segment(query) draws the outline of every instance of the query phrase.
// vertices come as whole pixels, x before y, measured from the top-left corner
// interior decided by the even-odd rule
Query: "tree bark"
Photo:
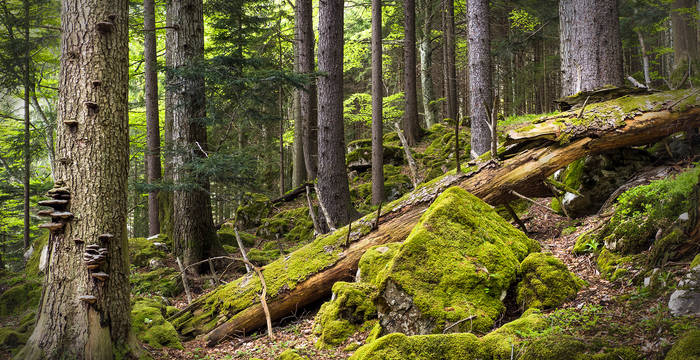
[[[429,0],[424,0],[421,4],[423,16],[423,20],[419,42],[419,48],[421,64],[421,87],[424,118],[426,124],[426,128],[430,129],[438,120],[437,107],[435,103],[435,98],[433,86],[432,67],[432,54],[431,25],[435,12],[434,3]]]
[[[161,177],[160,144],[160,139],[158,95],[157,57],[156,52],[157,48],[155,28],[155,0],[144,0],[144,61],[145,95],[147,138],[146,164],[147,168],[147,181],[151,188],[148,194],[148,232],[149,236],[160,234],[159,206],[158,191],[156,187],[160,181]]]
[[[172,1],[171,9],[173,21],[177,28],[174,41],[175,46],[172,58],[174,71],[178,71],[173,80],[176,88],[173,92],[173,177],[175,189],[173,199],[173,234],[174,252],[176,256],[182,256],[186,266],[223,252],[214,229],[209,191],[209,179],[205,176],[194,177],[190,165],[199,158],[207,157],[207,136],[206,127],[203,121],[205,117],[205,85],[203,75],[191,70],[203,60],[204,42],[202,0]],[[183,75],[182,70],[189,70]]]
[[[328,212],[329,217],[327,221],[336,227],[346,224],[349,220],[350,210],[350,200],[348,180],[345,163],[344,131],[343,114],[343,17],[344,5],[342,0],[327,0],[320,3],[319,8],[319,43],[318,56],[319,70],[323,75],[318,78],[318,119],[319,125],[318,134],[319,158],[317,194],[324,207]]]
[[[315,80],[310,79],[310,81],[299,94],[300,100],[300,107],[303,131],[303,152],[306,169],[307,180],[312,181],[316,180],[319,165],[318,146],[317,90]],[[299,72],[311,76],[313,75],[315,67],[314,62],[314,38],[312,12],[312,0],[299,0],[296,5],[296,27],[298,31],[297,42],[299,50]]]
[[[30,83],[30,71],[31,63],[30,52],[31,48],[30,43],[30,18],[29,11],[30,6],[29,1],[24,1],[25,39],[24,88],[24,163],[23,190],[24,209],[23,216],[23,241],[24,249],[27,250],[30,245],[30,218],[29,214],[30,208],[30,180],[31,172],[30,123],[30,93],[32,85]]]
[[[446,74],[447,84],[447,99],[448,117],[454,121],[458,121],[458,103],[457,80],[455,60],[455,35],[454,12],[454,0],[443,0],[445,11],[445,35],[446,57],[445,61],[447,70]]]
[[[562,84],[561,93],[562,97],[573,95],[579,92],[591,90],[607,85],[623,86],[623,68],[617,4],[617,0],[562,0],[559,4],[560,28],[560,44]]]
[[[404,79],[405,109],[403,123],[403,130],[409,145],[414,146],[419,138],[420,128],[418,121],[417,99],[416,78],[416,30],[415,19],[416,15],[415,6],[415,0],[405,0],[404,11]]]
[[[468,13],[469,71],[471,130],[471,151],[474,158],[490,150],[491,138],[491,133],[489,129],[489,106],[493,105],[492,94],[491,60],[490,49],[489,8],[489,0],[468,0]]]
[[[366,250],[373,246],[402,241],[407,237],[427,207],[442,191],[452,186],[460,186],[493,206],[514,200],[513,189],[527,197],[549,197],[552,192],[544,182],[551,174],[579,158],[624,147],[647,144],[658,140],[687,127],[700,125],[700,95],[696,94],[671,110],[655,110],[678,99],[678,93],[667,93],[661,98],[647,98],[650,106],[624,115],[621,122],[612,121],[605,128],[588,124],[578,125],[578,110],[554,116],[535,126],[532,135],[519,139],[525,149],[500,163],[485,161],[474,165],[467,174],[447,176],[409,195],[404,202],[383,213],[378,222],[379,226],[364,234],[351,235],[351,241],[335,258],[335,262],[316,271],[304,275],[303,280],[286,278],[281,269],[297,265],[289,263],[269,265],[264,271],[268,283],[278,283],[277,287],[284,286],[284,291],[268,287],[268,292],[277,294],[269,299],[267,304],[273,321],[329,296],[333,284],[338,281],[348,281],[354,277],[359,260]],[[266,320],[262,307],[251,297],[246,306],[222,309],[226,314],[215,313],[192,321],[193,313],[212,300],[207,295],[193,302],[191,307],[175,316],[174,324],[184,324],[188,329],[187,337],[196,335],[196,322],[203,324],[224,316],[230,320],[208,333],[206,338],[209,346],[213,346],[231,334],[242,331],[249,332],[265,325]],[[254,294],[255,284],[235,282],[223,291],[247,295]],[[572,128],[576,130],[567,142],[561,143],[561,129]],[[361,226],[375,221],[372,214],[355,222]],[[286,262],[296,257],[293,253],[277,261]],[[325,253],[331,245],[318,248]],[[592,105],[592,111],[606,108]],[[312,246],[299,250],[303,255]],[[693,95],[689,90],[680,96]],[[326,244],[330,244],[327,238],[320,238]],[[183,325],[176,325],[179,331],[183,331]],[[606,106],[616,105],[614,99]],[[221,295],[213,292],[213,299]],[[541,138],[544,133],[551,137]],[[346,227],[337,230],[348,231]],[[339,234],[345,240],[345,233]]]
[[[698,47],[698,36],[696,28],[697,24],[693,18],[681,9],[697,9],[697,1],[693,0],[674,0],[671,6],[671,28],[673,47],[674,51],[673,72],[687,72],[688,66],[688,61],[695,62],[700,59],[700,55]],[[691,65],[691,70],[695,69]]]
[[[172,156],[173,122],[173,78],[172,73],[174,42],[176,33],[173,28],[172,1],[166,1],[166,28],[165,65],[166,69],[165,74],[164,123],[164,140],[163,163],[163,177],[164,181],[168,186],[167,190],[161,190],[160,193],[159,220],[162,232],[172,239],[173,231],[173,193],[172,189],[173,179],[173,160]]]
[[[372,0],[372,4],[371,15],[372,19],[371,32],[372,82],[371,88],[372,90],[372,160],[371,164],[372,168],[372,205],[378,205],[385,199],[384,188],[383,159],[383,91],[382,68],[382,9],[381,0]]]
[[[47,270],[35,328],[18,358],[25,359],[59,358],[82,359],[111,359],[120,354],[128,356],[128,352],[134,350],[130,327],[130,293],[126,227],[129,136],[128,131],[128,2],[124,0],[62,0],[61,63],[58,109],[56,184],[70,192],[69,204],[64,207],[74,215],[73,220],[67,220],[63,229],[52,232],[48,245],[49,252]],[[105,260],[98,270],[110,275],[104,282],[94,279],[83,261],[83,252],[90,243],[105,249]],[[81,295],[94,295],[94,304],[78,300]]]

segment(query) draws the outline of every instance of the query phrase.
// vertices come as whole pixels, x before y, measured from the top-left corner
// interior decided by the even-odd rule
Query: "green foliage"
[[[42,287],[40,282],[32,280],[28,280],[20,282],[6,290],[0,295],[0,318],[3,317],[20,314],[29,309],[32,309],[38,306]]]
[[[347,122],[351,123],[360,122],[370,127],[372,120],[372,106],[371,95],[367,93],[354,93],[344,100],[344,117]],[[400,121],[403,116],[404,108],[404,95],[402,91],[383,98],[383,110],[382,119],[385,124],[393,124]]]
[[[169,297],[177,296],[182,290],[182,285],[179,281],[180,277],[179,272],[169,267],[163,267],[147,272],[132,272],[129,279],[132,287],[132,293],[139,295],[159,295]]]
[[[531,32],[541,25],[541,20],[535,16],[529,13],[523,9],[512,9],[509,15],[509,19],[511,22],[511,27],[520,31],[527,32]]]

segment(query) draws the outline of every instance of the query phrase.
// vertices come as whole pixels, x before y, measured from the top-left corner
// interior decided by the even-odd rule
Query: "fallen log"
[[[348,227],[343,227],[332,233],[318,238],[312,243],[266,266],[263,271],[267,283],[269,312],[273,320],[277,320],[330,295],[332,285],[338,281],[351,280],[355,273],[359,259],[369,247],[386,243],[404,241],[429,204],[445,189],[456,184],[493,205],[505,203],[514,199],[513,190],[528,197],[545,197],[551,194],[544,180],[559,169],[588,154],[595,154],[619,148],[651,143],[673,133],[700,126],[700,98],[697,94],[690,96],[688,91],[676,91],[643,96],[628,97],[588,106],[584,114],[574,111],[545,118],[508,138],[509,143],[528,143],[532,145],[519,147],[524,150],[499,163],[484,157],[465,170],[465,174],[447,175],[425,184],[398,200],[384,206],[378,229],[373,230],[376,214],[370,214],[354,223],[349,244],[345,247]],[[261,290],[260,282],[248,274],[194,301],[185,312],[180,312],[170,319],[180,334],[188,338],[205,333],[208,346],[212,346],[229,336],[253,331],[265,325],[264,311],[257,300],[257,295]],[[685,96],[684,100],[670,109],[666,108]]]

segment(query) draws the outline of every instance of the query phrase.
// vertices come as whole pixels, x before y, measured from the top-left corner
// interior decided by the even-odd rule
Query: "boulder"
[[[504,299],[508,290],[515,281],[520,269],[520,262],[530,253],[539,250],[539,244],[501,218],[492,207],[460,188],[454,187],[443,192],[431,205],[392,259],[381,273],[377,305],[378,317],[384,333],[399,332],[410,335],[450,332],[469,332],[484,333],[491,329],[495,321],[505,310]]]
[[[346,159],[347,166],[350,171],[355,171],[362,172],[371,168],[371,161],[372,155],[371,140],[369,145],[360,147],[355,146],[353,147],[349,146],[349,149],[353,148],[354,150],[347,152]],[[384,144],[383,149],[383,160],[384,164],[402,165],[404,158],[402,147]]]
[[[319,337],[318,347],[324,347],[327,345],[338,345],[344,341],[363,324],[372,319],[376,319],[376,308],[374,302],[374,298],[376,295],[376,287],[367,283],[358,283],[336,282],[333,287],[333,296],[332,300],[323,304],[316,317],[316,323],[315,332]]]
[[[677,288],[672,294],[669,301],[668,306],[672,314],[676,316],[687,315],[691,315],[700,316],[700,265],[697,265],[689,271],[683,279],[679,281]]]
[[[166,307],[154,300],[145,298],[137,298],[133,300],[131,315],[131,322],[132,330],[138,339],[143,342],[154,348],[159,349],[163,347],[168,347],[178,349],[183,349],[178,335],[175,329],[171,323],[165,320],[164,316],[166,313]]]
[[[695,329],[687,332],[676,342],[666,356],[664,360],[700,360],[700,329]]]
[[[517,286],[517,303],[527,309],[532,307],[541,309],[554,308],[559,306],[568,300],[574,297],[580,288],[584,285],[584,281],[569,271],[565,264],[558,259],[550,255],[541,253],[531,253],[521,264],[521,268],[523,280]]]

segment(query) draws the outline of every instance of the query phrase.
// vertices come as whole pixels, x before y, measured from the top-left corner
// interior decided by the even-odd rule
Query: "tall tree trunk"
[[[382,66],[382,9],[381,0],[372,0],[371,17],[371,31],[372,81],[372,160],[372,205],[378,205],[385,199],[384,188],[383,159],[383,91]]]
[[[166,70],[165,75],[164,121],[163,180],[168,187],[166,191],[160,190],[160,195],[159,218],[162,232],[172,239],[173,231],[173,193],[172,189],[173,179],[173,160],[172,156],[173,122],[173,93],[172,89],[173,83],[172,67],[173,61],[173,49],[176,32],[172,29],[173,23],[173,18],[172,1],[166,1],[166,18],[165,63]]]
[[[698,47],[698,34],[696,28],[698,24],[695,19],[691,15],[693,10],[697,11],[697,1],[693,0],[675,0],[671,6],[671,20],[674,55],[674,61],[673,63],[674,73],[680,73],[685,74],[688,70],[688,61],[695,62],[700,59],[700,55]],[[694,70],[693,65],[690,70]],[[683,74],[678,77],[683,77]]]
[[[30,32],[29,1],[24,1],[25,39],[24,94],[24,165],[23,188],[24,211],[23,216],[23,244],[25,250],[29,248],[30,242],[30,218],[29,214],[30,208],[30,178],[31,174],[30,131],[30,92],[31,88],[30,79],[30,66],[31,62],[30,55]]]
[[[415,19],[416,15],[415,6],[415,0],[405,0],[404,11],[404,57],[405,67],[404,71],[405,93],[405,108],[403,125],[403,129],[409,145],[415,145],[419,136],[420,129],[418,121],[417,99],[416,78],[416,32]]]
[[[458,103],[457,80],[455,60],[455,35],[454,12],[454,0],[443,0],[445,11],[445,20],[446,24],[445,29],[446,33],[445,35],[446,57],[445,61],[447,70],[446,74],[447,84],[447,97],[448,117],[454,121],[458,121]]]
[[[149,236],[160,234],[159,207],[158,191],[155,186],[160,182],[161,176],[159,115],[158,100],[158,85],[156,47],[155,18],[155,0],[144,0],[144,61],[145,83],[145,96],[147,135],[147,149],[146,154],[147,180],[151,188],[148,194],[148,232]]]
[[[182,0],[172,2],[171,6],[173,19],[177,27],[172,61],[173,68],[181,73],[175,75],[174,82],[178,88],[173,93],[173,175],[175,187],[173,201],[174,210],[173,217],[173,241],[175,254],[184,258],[185,265],[194,263],[223,252],[214,229],[209,191],[209,179],[204,176],[193,177],[188,166],[199,158],[207,156],[207,136],[206,127],[202,121],[205,116],[205,87],[204,78],[195,71],[190,71],[203,59],[204,41],[202,0]],[[180,71],[190,69],[183,75]]]
[[[300,107],[303,131],[303,151],[306,168],[307,179],[310,181],[316,180],[319,165],[318,146],[317,133],[318,135],[317,103],[316,86],[314,81],[312,81],[304,87],[304,90],[299,92],[300,102]],[[299,51],[299,72],[310,75],[314,73],[314,38],[312,12],[312,0],[299,0],[296,5],[296,25],[298,33],[297,39]]]
[[[304,153],[304,132],[300,101],[302,89],[296,89],[293,94],[293,106],[294,132],[292,188],[296,188],[302,184],[306,178],[306,167]],[[294,32],[295,40],[293,48],[294,52],[294,71],[301,74],[300,59],[301,48],[302,44],[300,40],[302,35],[301,25],[305,23],[299,21],[301,14],[301,3],[306,0],[300,0],[295,7],[295,11],[296,19]]]
[[[491,138],[491,133],[489,129],[489,107],[493,105],[490,46],[489,11],[489,0],[468,0],[468,32],[470,85],[471,145],[472,156],[477,157],[490,150]]]
[[[128,357],[132,342],[130,322],[130,292],[127,247],[126,219],[127,209],[127,180],[129,163],[128,102],[128,2],[124,0],[62,0],[61,63],[58,109],[56,185],[63,188],[57,195],[67,199],[66,192],[70,192],[69,205],[59,205],[76,216],[66,221],[62,229],[53,231],[49,239],[47,270],[35,328],[18,358],[25,359],[112,359],[119,354]],[[103,249],[99,252],[105,259],[98,269],[89,270],[83,259],[87,246],[94,244]],[[92,276],[98,271],[107,273],[109,277],[101,281]],[[79,296],[91,295],[94,302],[81,301]]]
[[[431,23],[434,12],[430,1],[425,1],[423,8],[424,17],[421,36],[419,40],[419,48],[421,64],[421,82],[422,100],[424,111],[424,120],[428,129],[432,127],[437,121],[437,107],[435,103],[435,98],[433,86],[432,70]]]
[[[559,4],[560,26],[560,44],[562,84],[562,97],[608,85],[621,86],[623,82],[623,68],[617,4],[617,0],[561,0]]]
[[[349,221],[350,209],[350,201],[348,180],[345,164],[343,109],[343,19],[344,5],[343,0],[326,0],[319,3],[319,40],[318,57],[319,71],[324,74],[318,78],[318,120],[319,124],[318,133],[318,150],[319,158],[317,194],[328,215],[327,221],[337,227],[345,224]]]

